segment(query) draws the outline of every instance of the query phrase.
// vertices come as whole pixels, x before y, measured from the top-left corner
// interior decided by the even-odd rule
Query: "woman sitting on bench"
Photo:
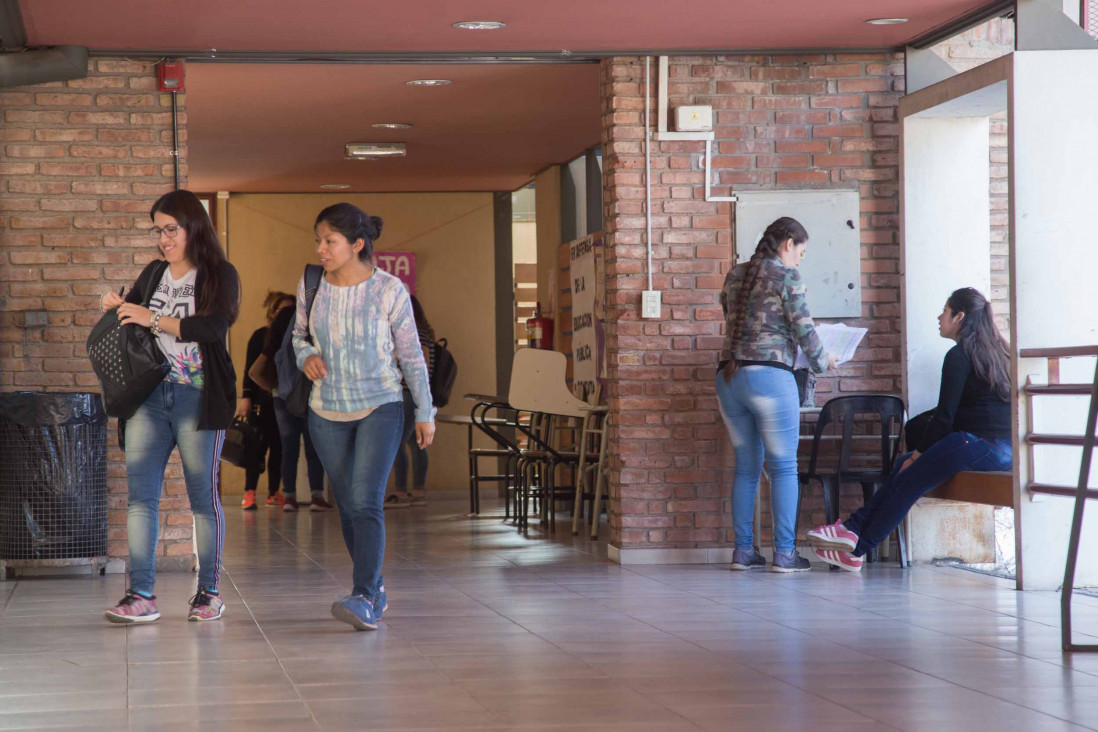
[[[974,288],[961,288],[952,293],[938,318],[940,335],[958,343],[944,356],[939,402],[922,436],[911,435],[918,449],[900,456],[888,481],[865,506],[854,512],[848,519],[811,530],[806,535],[819,559],[848,571],[861,571],[864,556],[889,536],[919,498],[963,471],[1003,471],[1012,469],[1010,381],[1008,345],[996,327],[991,303]]]

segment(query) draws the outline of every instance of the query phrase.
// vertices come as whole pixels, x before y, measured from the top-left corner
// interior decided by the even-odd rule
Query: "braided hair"
[[[778,257],[780,247],[791,238],[796,245],[805,244],[808,240],[808,233],[798,221],[790,217],[781,217],[768,226],[757,245],[753,255],[747,264],[746,271],[736,292],[736,296],[732,306],[730,342],[733,354],[742,337],[744,323],[747,318],[749,302],[765,259]],[[734,356],[725,363],[724,374],[726,381],[730,383],[732,378],[738,370],[738,364]]]

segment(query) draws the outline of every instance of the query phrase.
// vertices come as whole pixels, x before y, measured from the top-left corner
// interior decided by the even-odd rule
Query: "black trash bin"
[[[106,556],[108,535],[107,416],[99,395],[90,393],[57,393],[16,392],[0,394],[0,560],[28,560],[94,558]]]

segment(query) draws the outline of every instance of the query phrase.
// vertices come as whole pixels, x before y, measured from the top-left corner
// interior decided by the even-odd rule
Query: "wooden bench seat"
[[[957,474],[943,485],[928,493],[924,497],[973,503],[1003,507],[1014,507],[1013,473],[1009,472],[981,472],[965,471]]]

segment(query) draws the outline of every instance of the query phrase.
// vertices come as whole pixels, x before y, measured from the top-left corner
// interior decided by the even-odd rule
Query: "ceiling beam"
[[[911,40],[907,45],[917,49],[926,49],[942,41],[947,40],[986,22],[993,19],[1013,15],[1015,8],[1015,0],[991,0],[987,5],[965,14],[949,22],[927,32]]]
[[[193,63],[358,64],[389,65],[506,64],[510,65],[533,64],[594,64],[604,58],[637,56],[676,55],[702,56],[753,55],[780,56],[831,53],[890,53],[902,51],[903,47],[883,47],[831,48],[754,49],[632,49],[555,51],[405,52],[316,51],[302,50],[243,50],[225,51],[214,49],[90,49],[90,55],[100,57],[121,57],[140,59],[182,58]]]

